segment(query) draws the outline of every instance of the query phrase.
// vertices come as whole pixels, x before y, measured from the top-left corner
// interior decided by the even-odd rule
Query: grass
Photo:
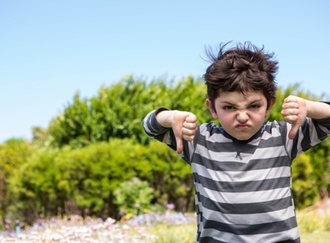
[[[149,233],[156,236],[156,241],[151,241],[154,243],[175,243],[179,242],[182,243],[191,243],[195,241],[196,228],[195,224],[172,225],[157,224],[159,225],[154,226],[150,228]],[[147,242],[150,243],[152,242]]]
[[[304,243],[325,243],[330,242],[330,214],[321,217],[316,214],[312,212],[306,212],[308,213],[300,212],[297,215],[298,224],[301,236],[301,241]]]
[[[309,233],[301,233],[301,242],[304,243],[328,243],[330,240],[330,231],[325,232],[319,231],[315,231],[317,232]]]
[[[297,215],[298,224],[301,237],[301,242],[306,243],[326,243],[330,242],[330,215],[322,217],[320,217],[313,213],[305,213],[299,212]],[[156,224],[148,229],[148,234],[156,235],[156,242],[155,240],[147,242],[148,243],[154,242],[159,243],[190,243],[194,242],[196,231],[196,226],[194,223],[189,223],[191,224],[176,225]]]

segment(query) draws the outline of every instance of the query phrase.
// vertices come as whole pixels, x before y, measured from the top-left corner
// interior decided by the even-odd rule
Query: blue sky
[[[48,127],[50,120],[65,108],[78,90],[83,97],[89,98],[96,95],[101,85],[110,85],[128,75],[150,79],[162,77],[175,80],[191,75],[201,77],[209,63],[204,60],[206,46],[217,47],[219,43],[228,41],[239,42],[249,41],[258,46],[264,46],[267,51],[274,52],[280,66],[277,78],[278,85],[282,87],[299,82],[302,88],[318,96],[330,97],[330,88],[328,75],[330,67],[330,1],[324,0],[309,1],[305,0],[249,1],[244,0],[230,1],[214,0],[196,1],[190,0],[146,1],[123,0],[119,1],[92,0],[28,0],[1,0],[0,8],[0,143],[12,137],[32,139],[31,127],[35,126]]]

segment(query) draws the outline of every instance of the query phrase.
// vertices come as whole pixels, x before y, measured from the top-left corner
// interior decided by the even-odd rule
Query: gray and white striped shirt
[[[193,141],[189,142],[184,141],[184,150],[181,156],[191,167],[195,188],[195,198],[197,217],[197,230],[196,243],[219,242],[300,242],[291,189],[291,168],[292,160],[300,154],[323,140],[330,135],[330,117],[326,119],[314,120],[307,118],[294,139],[288,139],[288,135],[291,125],[284,122],[267,122],[262,127],[249,141],[238,141],[225,132],[222,128],[211,122],[199,125]],[[162,108],[148,114],[143,121],[143,126],[146,134],[166,144],[175,150],[176,142],[172,129],[164,128],[157,123],[155,116]]]

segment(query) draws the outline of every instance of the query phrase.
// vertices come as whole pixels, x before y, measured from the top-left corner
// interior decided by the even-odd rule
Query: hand
[[[307,111],[306,100],[296,96],[290,95],[285,99],[283,104],[281,113],[283,117],[284,121],[288,122],[288,123],[292,124],[291,130],[290,130],[288,135],[289,139],[293,139],[295,136],[297,132],[303,123],[307,115]]]
[[[195,138],[194,137],[197,127],[197,118],[193,113],[180,111],[174,111],[173,117],[172,120],[172,127],[176,140],[177,148],[177,152],[180,153],[183,151],[183,139],[187,141],[191,141]]]

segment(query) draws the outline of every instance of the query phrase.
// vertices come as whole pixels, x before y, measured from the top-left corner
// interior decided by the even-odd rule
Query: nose
[[[245,123],[249,118],[249,117],[246,111],[238,111],[237,118],[237,120],[241,123]]]

